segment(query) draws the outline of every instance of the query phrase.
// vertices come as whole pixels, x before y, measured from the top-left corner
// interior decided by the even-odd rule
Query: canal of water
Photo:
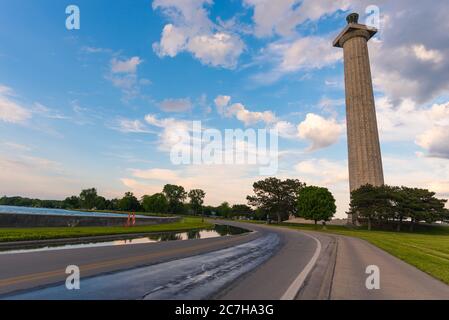
[[[133,236],[129,235],[113,240],[100,240],[96,241],[91,238],[84,241],[81,239],[77,239],[77,243],[67,244],[57,244],[51,245],[47,244],[27,246],[26,248],[5,250],[0,249],[0,254],[12,254],[44,251],[73,249],[94,247],[115,246],[119,246],[149,243],[155,243],[165,241],[178,241],[194,239],[200,239],[213,238],[233,235],[242,234],[250,232],[249,230],[227,225],[215,225],[213,228],[192,230],[183,232],[168,232],[149,234],[144,236],[140,235]]]

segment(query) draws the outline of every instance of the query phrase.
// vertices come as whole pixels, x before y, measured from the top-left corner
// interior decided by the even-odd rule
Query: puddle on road
[[[118,246],[130,245],[137,244],[154,243],[166,241],[178,241],[194,239],[202,239],[213,238],[232,235],[242,234],[250,232],[249,230],[227,225],[215,225],[213,228],[205,229],[192,230],[184,232],[168,232],[153,234],[149,234],[145,236],[138,235],[134,237],[130,236],[115,240],[92,241],[91,239],[81,243],[71,244],[59,244],[51,245],[31,246],[21,249],[0,250],[0,255],[5,254],[10,254],[36,252],[45,251],[60,250],[84,248],[95,247]]]

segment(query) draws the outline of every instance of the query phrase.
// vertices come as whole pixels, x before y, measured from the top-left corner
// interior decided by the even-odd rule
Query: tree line
[[[370,185],[365,185],[351,193],[350,207],[348,213],[354,218],[354,222],[359,222],[366,225],[370,231],[373,225],[380,228],[395,227],[397,231],[401,231],[402,227],[405,223],[409,225],[409,230],[413,231],[416,224],[422,222],[428,223],[441,222],[449,222],[449,211],[446,207],[447,200],[437,198],[435,193],[426,189],[383,185],[377,187]],[[254,195],[247,197],[249,204],[256,208],[255,212],[259,219],[269,219],[281,222],[292,216],[299,217],[309,220],[313,220],[316,225],[318,221],[326,222],[331,220],[336,211],[335,199],[330,191],[326,188],[314,186],[308,186],[298,180],[291,179],[281,180],[274,177],[253,183]]]
[[[304,183],[296,179],[280,179],[272,177],[253,183],[253,195],[247,195],[248,204],[236,204],[231,206],[228,202],[224,202],[218,206],[204,206],[204,200],[206,193],[200,189],[193,189],[187,192],[183,186],[168,184],[164,186],[161,192],[150,195],[144,195],[139,199],[131,192],[126,192],[123,197],[109,200],[99,195],[95,188],[82,190],[79,196],[71,196],[62,201],[32,199],[20,197],[6,197],[0,198],[0,205],[7,205],[69,209],[125,211],[144,212],[159,214],[188,214],[223,217],[225,218],[240,217],[257,220],[268,220],[280,222],[287,220],[292,216],[299,217],[316,222],[321,221],[325,223],[333,218],[336,212],[335,198],[327,188],[315,186],[308,186]],[[425,189],[404,187],[397,187],[385,185],[378,187],[367,185],[352,192],[349,212],[356,220],[367,225],[369,230],[374,226],[382,227],[394,225],[399,232],[405,222],[412,232],[416,223],[423,222],[430,223],[440,221],[449,221],[449,210],[444,207],[448,200],[436,198],[435,193]]]
[[[152,195],[144,195],[139,199],[131,192],[126,192],[122,198],[108,199],[99,195],[96,188],[91,188],[82,190],[79,195],[70,196],[63,200],[47,200],[33,199],[19,196],[11,197],[5,197],[0,198],[0,205],[43,208],[75,210],[88,210],[138,212],[144,212],[158,214],[186,214],[216,216],[227,218],[231,218],[238,215],[250,215],[254,212],[250,207],[244,204],[237,204],[231,206],[228,202],[224,202],[218,206],[204,206],[205,191],[198,189],[193,189],[187,192],[183,186],[167,184],[160,193],[156,193]]]
[[[391,186],[387,185],[379,186],[365,185],[356,190],[351,193],[351,199],[349,213],[353,215],[354,219],[358,217],[362,222],[365,221],[370,231],[373,225],[380,226],[395,224],[397,231],[401,231],[402,226],[406,221],[409,225],[410,231],[413,231],[415,225],[420,222],[424,222],[428,223],[449,221],[449,210],[445,208],[447,201],[446,199],[438,199],[433,192],[426,189],[416,188]]]
[[[288,219],[292,216],[301,217],[308,220],[313,220],[316,225],[318,221],[326,222],[332,219],[336,212],[335,200],[332,194],[328,189],[314,186],[308,186],[304,183],[296,179],[289,179],[283,180],[272,177],[258,181],[253,184],[254,195],[247,196],[248,203],[252,206],[256,208],[256,217],[260,220],[273,220],[279,223]]]

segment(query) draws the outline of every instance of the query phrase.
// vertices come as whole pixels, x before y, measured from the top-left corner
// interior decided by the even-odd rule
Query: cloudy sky
[[[181,184],[187,188],[203,188],[207,193],[206,203],[215,205],[221,202],[244,203],[253,182],[262,177],[253,165],[175,165],[170,161],[173,133],[188,128],[193,120],[202,122],[203,127],[219,129],[277,128],[280,134],[278,178],[297,178],[308,183],[330,187],[337,199],[339,217],[343,217],[349,200],[348,185],[342,52],[330,44],[346,23],[345,16],[352,11],[360,12],[364,23],[368,5],[376,5],[380,11],[380,33],[370,43],[370,50],[386,183],[430,188],[443,197],[449,197],[449,26],[449,4],[444,0],[419,1],[277,0],[158,0],[108,1],[104,0],[42,1],[19,0],[0,3],[0,195],[18,195],[56,199],[79,193],[79,189],[94,186],[106,197],[120,196],[126,191],[132,191],[138,195],[159,192],[165,183]],[[66,30],[66,9],[68,4],[76,4],[81,10],[81,30]]]

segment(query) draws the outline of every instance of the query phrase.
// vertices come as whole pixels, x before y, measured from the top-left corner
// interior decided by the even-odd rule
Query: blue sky
[[[0,3],[0,169],[0,194],[60,199],[78,193],[80,189],[95,186],[106,197],[116,197],[130,190],[140,195],[159,191],[165,183],[179,183],[188,188],[203,188],[207,193],[206,203],[214,204],[222,202],[244,203],[253,181],[261,177],[253,166],[231,165],[173,165],[170,160],[170,133],[193,120],[201,121],[204,127],[219,129],[280,128],[278,178],[294,177],[311,184],[325,185],[335,193],[339,209],[339,216],[343,216],[349,199],[347,175],[342,51],[331,46],[332,40],[345,24],[345,17],[352,9],[360,12],[363,20],[372,15],[371,1],[290,0],[270,1],[243,0],[215,1],[210,0],[58,1],[20,1]],[[442,196],[449,196],[449,88],[448,35],[442,30],[433,30],[430,21],[449,13],[448,4],[435,0],[433,7],[401,1],[373,1],[380,11],[380,34],[370,45],[382,148],[387,183],[429,187]],[[66,30],[66,7],[72,3],[80,8],[81,29]]]

